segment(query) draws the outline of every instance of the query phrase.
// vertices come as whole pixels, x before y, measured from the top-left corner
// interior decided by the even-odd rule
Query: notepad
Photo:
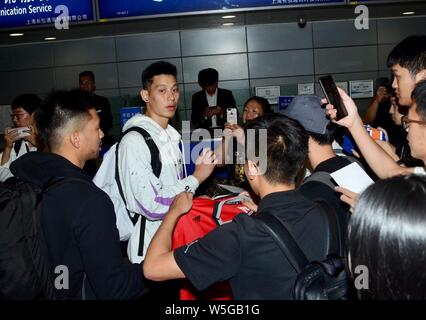
[[[356,193],[360,193],[366,189],[370,185],[374,183],[374,181],[368,175],[361,167],[358,163],[354,162],[349,165],[342,168],[330,174],[331,176],[339,186],[343,187],[351,191]]]

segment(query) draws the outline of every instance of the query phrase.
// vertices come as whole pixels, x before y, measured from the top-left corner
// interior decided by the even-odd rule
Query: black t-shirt
[[[234,299],[242,300],[263,299],[292,299],[292,290],[296,277],[296,273],[269,234],[255,218],[243,214],[237,216],[234,220],[215,229],[204,237],[192,243],[175,250],[174,255],[177,263],[185,275],[198,290],[204,290],[214,283],[221,281],[228,280],[232,288]],[[288,224],[297,242],[309,260],[324,260],[326,253],[326,239],[324,234],[327,227],[324,217],[315,204],[303,196],[299,191],[292,191],[272,193],[262,199],[259,206],[259,214],[267,211]]]

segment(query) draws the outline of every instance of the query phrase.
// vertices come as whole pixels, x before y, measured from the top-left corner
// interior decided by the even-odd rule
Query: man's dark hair
[[[267,99],[257,96],[252,96],[245,102],[244,107],[245,108],[249,102],[254,101],[258,103],[258,104],[262,106],[263,114],[271,113],[272,111],[270,104]]]
[[[423,81],[418,82],[415,87],[412,93],[412,99],[416,104],[417,106],[416,111],[422,120],[422,121],[426,121],[426,80],[421,80]]]
[[[219,78],[219,74],[217,70],[212,68],[208,68],[200,71],[198,75],[198,81],[199,85],[203,88],[213,85],[218,82]]]
[[[410,74],[414,78],[417,73],[426,68],[426,36],[410,36],[399,43],[390,53],[388,57],[387,62],[388,67],[391,67],[397,64],[409,70]]]
[[[69,91],[56,91],[51,93],[47,99],[41,113],[38,114],[36,118],[37,126],[44,140],[50,149],[53,147],[58,147],[62,141],[62,130],[66,128],[67,124],[72,120],[76,120],[82,127],[90,118],[89,110],[96,107],[90,94],[89,94],[76,89]]]
[[[11,109],[14,110],[18,108],[23,108],[27,113],[32,114],[39,109],[40,109],[42,101],[36,94],[24,94],[17,96],[13,101],[11,105]]]
[[[330,122],[327,127],[326,129],[326,133],[322,134],[315,133],[308,131],[308,135],[316,142],[320,145],[332,145],[332,144],[335,139],[334,134],[336,129],[336,125],[334,123]]]
[[[148,90],[151,85],[152,85],[154,76],[165,74],[163,75],[171,75],[177,78],[177,67],[172,64],[168,62],[164,61],[159,61],[154,63],[153,63],[146,68],[142,73],[142,82],[143,88],[144,90]]]
[[[84,71],[79,74],[79,79],[81,79],[83,77],[90,77],[94,83],[95,81],[95,76],[93,72],[91,71]]]
[[[260,140],[261,129],[266,129],[267,135],[267,167],[264,175],[268,182],[272,183],[287,184],[295,183],[295,179],[303,164],[307,156],[308,148],[308,136],[304,128],[299,122],[277,113],[266,114],[253,120],[248,122],[245,127],[247,152],[249,161],[250,154],[259,156],[261,138]],[[254,131],[254,141],[249,141],[252,136]]]

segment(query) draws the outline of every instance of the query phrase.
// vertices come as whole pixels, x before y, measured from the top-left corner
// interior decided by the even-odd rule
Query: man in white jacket
[[[104,161],[94,179],[95,184],[106,192],[111,198],[114,204],[117,217],[117,226],[119,230],[121,240],[129,239],[128,252],[129,259],[133,264],[142,262],[149,244],[169,207],[176,195],[184,191],[195,192],[200,183],[204,181],[212,172],[216,162],[212,151],[207,151],[200,156],[193,174],[185,178],[183,156],[179,146],[182,137],[169,123],[177,109],[179,98],[179,87],[177,81],[177,71],[175,66],[167,62],[160,61],[150,65],[143,71],[142,76],[143,87],[140,94],[146,105],[146,115],[137,115],[130,119],[123,128],[123,132],[132,127],[140,127],[148,132],[159,151],[159,156],[161,163],[161,171],[159,177],[154,174],[151,162],[151,153],[145,139],[140,133],[133,131],[124,135],[119,143],[118,156],[118,166],[121,185],[126,202],[121,198],[115,178],[115,152],[117,145],[113,146],[104,157]],[[135,226],[127,215],[126,209],[133,215],[142,215],[146,218],[143,245],[143,254],[139,249],[140,225],[143,219],[139,218]]]

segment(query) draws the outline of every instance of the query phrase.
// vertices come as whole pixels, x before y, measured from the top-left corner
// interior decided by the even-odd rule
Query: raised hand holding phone
[[[348,113],[347,116],[339,120],[336,119],[337,112],[336,108],[325,99],[321,100],[321,103],[327,104],[326,109],[326,113],[330,118],[334,122],[342,126],[346,127],[350,129],[357,123],[362,126],[363,126],[362,120],[358,113],[358,110],[353,100],[349,97],[345,91],[340,88],[336,88],[339,94]]]
[[[321,77],[319,78],[319,82],[323,91],[324,94],[329,103],[333,105],[336,110],[337,111],[335,120],[337,121],[343,118],[348,115],[348,113],[342,100],[341,96],[340,96],[332,76],[328,75],[328,76]]]

